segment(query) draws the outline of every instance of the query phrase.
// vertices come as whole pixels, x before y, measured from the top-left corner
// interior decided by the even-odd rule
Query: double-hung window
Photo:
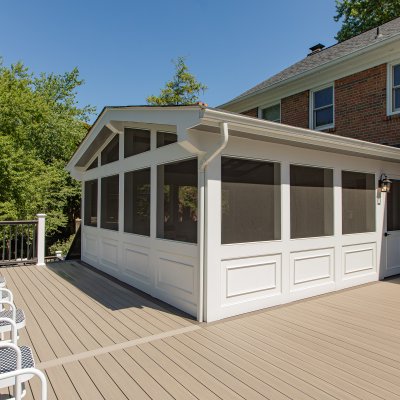
[[[389,87],[388,88],[388,106],[389,104],[388,114],[396,113],[400,113],[400,64],[392,65],[389,65],[388,76]]]
[[[332,128],[334,125],[334,89],[332,85],[319,89],[311,91],[311,110],[310,117],[311,121],[310,128],[319,130]]]

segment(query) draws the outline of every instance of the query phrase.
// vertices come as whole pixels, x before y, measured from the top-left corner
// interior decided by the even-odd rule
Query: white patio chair
[[[23,310],[17,308],[13,303],[8,301],[3,300],[0,302],[4,305],[8,306],[8,309],[3,309],[0,313],[0,319],[7,319],[11,320],[15,323],[17,331],[25,327],[26,323],[26,319]],[[12,325],[2,320],[0,322],[0,336],[2,341],[3,341],[5,333],[12,332]],[[11,340],[7,340],[3,342],[8,342]]]
[[[3,300],[8,301],[13,303],[13,296],[12,292],[8,289],[4,288],[0,288],[0,299]],[[0,311],[3,309],[2,304],[0,304]]]
[[[45,376],[42,372],[35,368],[35,364],[32,351],[28,346],[17,346],[17,326],[13,320],[6,318],[0,318],[0,323],[8,323],[12,328],[11,343],[0,343],[0,388],[14,387],[13,393],[14,397],[11,399],[20,400],[26,395],[25,383],[36,375],[41,381],[41,400],[47,400],[47,384]]]
[[[4,276],[0,276],[0,288],[2,288],[6,286],[6,280]]]

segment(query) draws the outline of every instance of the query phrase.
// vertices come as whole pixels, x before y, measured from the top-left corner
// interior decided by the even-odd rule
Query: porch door
[[[386,277],[397,274],[400,274],[400,180],[391,179],[392,181],[392,186],[391,190],[387,195],[386,208],[387,206],[387,228],[385,233],[384,231],[384,244],[386,241],[386,268],[384,276]]]

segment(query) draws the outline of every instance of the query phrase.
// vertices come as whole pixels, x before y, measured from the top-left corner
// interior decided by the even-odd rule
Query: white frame
[[[335,127],[335,86],[333,81],[329,83],[309,90],[309,128],[313,130],[321,130],[330,129]],[[314,127],[314,93],[318,92],[329,87],[332,87],[332,101],[333,99],[332,105],[326,106],[319,108],[320,109],[327,108],[332,106],[333,116],[333,120],[331,124],[328,124],[317,127]]]
[[[387,64],[387,83],[386,94],[387,114],[388,116],[393,115],[400,114],[400,108],[396,110],[393,110],[393,88],[394,90],[393,83],[393,67],[397,65],[400,65],[400,60],[397,60]],[[397,86],[397,88],[400,88],[400,86]]]
[[[271,121],[269,122],[281,123],[282,121],[282,107],[281,100],[271,103],[267,103],[263,105],[258,107],[258,118],[265,120],[262,117],[262,111],[265,109],[270,108],[274,106],[279,105],[279,121]]]

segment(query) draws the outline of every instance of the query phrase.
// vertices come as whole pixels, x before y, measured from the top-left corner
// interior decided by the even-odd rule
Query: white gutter
[[[204,272],[206,269],[207,240],[206,217],[206,207],[205,198],[207,181],[206,176],[206,168],[209,164],[226,146],[228,142],[229,135],[227,122],[221,122],[220,125],[221,142],[217,149],[210,154],[206,154],[202,160],[199,168],[200,178],[200,226],[199,232],[200,236],[199,241],[199,292],[197,308],[197,316],[198,322],[203,322],[204,318]]]

